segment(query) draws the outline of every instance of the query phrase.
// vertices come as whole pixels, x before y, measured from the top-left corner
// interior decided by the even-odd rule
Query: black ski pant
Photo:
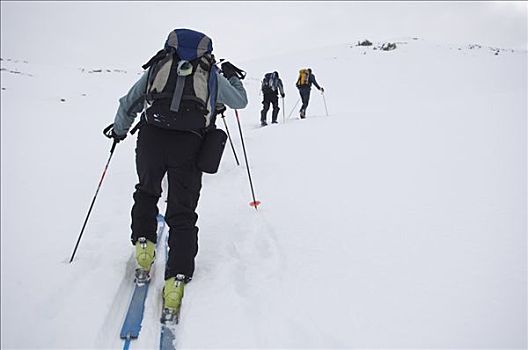
[[[198,250],[198,229],[195,225],[198,217],[195,211],[200,196],[202,173],[196,166],[196,160],[202,141],[201,136],[196,133],[162,129],[152,125],[144,124],[139,131],[136,149],[136,165],[139,182],[133,195],[134,201],[131,214],[132,218],[132,234],[131,238],[133,245],[141,237],[145,237],[151,241],[156,242],[157,221],[158,209],[157,204],[162,192],[161,185],[163,177],[167,174],[168,182],[167,208],[165,215],[165,219],[169,227],[169,255],[165,275],[165,279],[181,274],[191,278],[195,267],[194,260]]]
[[[311,91],[310,87],[303,87],[299,88],[299,91],[301,98],[302,105],[300,110],[301,116],[301,118],[304,118],[309,103],[310,95],[310,91]]]
[[[275,94],[264,94],[264,98],[262,104],[263,104],[263,108],[261,112],[261,122],[266,122],[267,118],[267,113],[269,109],[271,104],[273,105],[272,116],[272,122],[277,122],[277,117],[280,109],[279,107],[278,100],[278,96]]]

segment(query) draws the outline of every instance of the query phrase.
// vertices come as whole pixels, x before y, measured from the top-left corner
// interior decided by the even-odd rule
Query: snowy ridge
[[[178,331],[179,348],[518,348],[527,347],[526,180],[527,51],[482,49],[430,43],[425,40],[399,39],[396,49],[388,52],[348,44],[245,62],[232,61],[248,71],[245,83],[251,103],[240,113],[257,199],[263,202],[257,212],[247,204],[252,200],[244,164],[237,168],[231,150],[226,148],[218,175],[205,175],[199,208],[200,246],[195,276],[187,288]],[[139,77],[134,69],[88,74],[75,67],[65,68],[2,60],[1,120],[2,198],[1,272],[2,348],[120,348],[119,330],[129,299],[128,283],[133,275],[129,231],[133,189],[136,181],[134,158],[135,136],[130,136],[117,147],[73,265],[66,263],[112,144],[100,132],[112,121],[119,99]],[[298,105],[285,124],[280,111],[279,124],[257,129],[261,110],[260,80],[267,71],[278,70],[286,88],[286,117],[299,97],[294,85],[299,68],[311,67],[324,90],[329,113],[326,117],[321,94],[313,88],[306,121],[297,119]],[[142,331],[134,348],[156,348],[159,340],[159,309],[163,276],[162,259],[158,259],[147,300]],[[243,159],[234,111],[227,111],[227,120],[239,159]],[[27,337],[27,314],[41,325]]]

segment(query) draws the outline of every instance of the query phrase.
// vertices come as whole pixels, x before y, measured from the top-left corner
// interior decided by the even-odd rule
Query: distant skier
[[[265,75],[262,81],[261,90],[263,94],[263,108],[261,112],[261,125],[266,127],[267,123],[267,113],[269,109],[271,104],[273,105],[272,118],[272,123],[277,123],[277,117],[280,109],[278,103],[278,93],[280,93],[281,99],[285,97],[282,80],[279,77],[278,72],[274,71],[274,72],[265,74]]]
[[[300,111],[300,118],[304,119],[306,115],[306,109],[307,109],[310,97],[311,85],[315,85],[316,88],[322,92],[324,92],[323,88],[319,86],[315,78],[315,76],[312,72],[311,68],[306,69],[301,69],[299,72],[299,76],[295,86],[299,89],[299,92],[301,97],[302,105]]]
[[[143,68],[148,70],[131,88],[126,96],[121,98],[113,126],[107,135],[118,142],[124,139],[138,113],[142,113],[136,148],[136,166],[139,182],[133,195],[134,202],[131,213],[131,240],[135,247],[137,266],[136,277],[139,271],[148,274],[154,261],[157,225],[158,201],[161,195],[161,182],[166,174],[168,179],[168,191],[165,219],[169,226],[169,254],[165,274],[165,282],[163,295],[164,307],[177,312],[181,304],[184,286],[193,276],[198,248],[198,233],[196,209],[202,184],[202,170],[196,165],[204,138],[214,128],[214,103],[222,103],[233,109],[246,108],[247,96],[239,75],[241,71],[229,62],[223,62],[221,74],[216,67],[210,38],[201,33],[187,29],[176,29],[170,33],[163,49],[156,54]]]

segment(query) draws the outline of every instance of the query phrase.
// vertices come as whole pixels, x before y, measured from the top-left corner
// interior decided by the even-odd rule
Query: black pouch
[[[201,148],[198,155],[197,160],[197,165],[200,170],[206,173],[213,174],[217,173],[222,156],[226,143],[227,138],[227,134],[223,130],[219,129],[212,129],[205,133]]]

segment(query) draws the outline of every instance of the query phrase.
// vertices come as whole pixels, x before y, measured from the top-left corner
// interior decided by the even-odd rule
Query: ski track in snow
[[[119,284],[119,287],[111,303],[112,307],[108,309],[107,317],[106,315],[97,336],[95,340],[95,347],[100,348],[108,347],[117,348],[122,347],[122,340],[115,336],[115,335],[120,333],[122,325],[124,321],[126,313],[133,292],[134,284],[130,277],[135,275],[135,265],[136,265],[133,253],[128,260],[126,266],[126,270]],[[112,339],[114,342],[109,343]]]

